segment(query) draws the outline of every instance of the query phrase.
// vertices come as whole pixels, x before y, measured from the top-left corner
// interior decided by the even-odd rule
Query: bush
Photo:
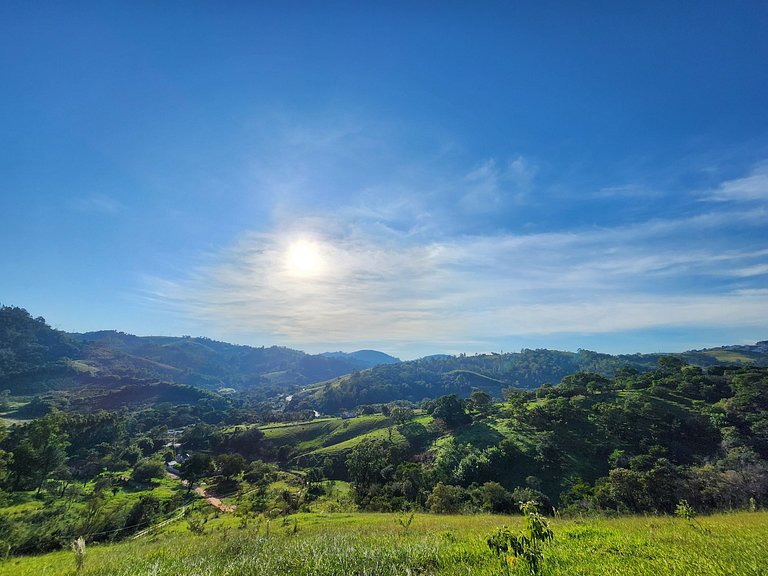
[[[426,502],[427,506],[431,512],[439,514],[454,514],[460,511],[466,496],[466,492],[460,487],[439,482],[433,489]]]
[[[165,474],[165,469],[162,463],[158,461],[145,459],[138,462],[131,473],[131,479],[136,482],[143,483],[148,483],[155,479],[163,478]]]

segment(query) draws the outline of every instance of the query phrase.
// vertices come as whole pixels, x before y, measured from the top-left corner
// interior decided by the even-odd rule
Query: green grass
[[[297,453],[302,454],[312,453],[330,455],[346,452],[364,440],[371,438],[383,438],[388,436],[387,428],[390,423],[389,419],[379,414],[373,414],[348,419],[334,418],[323,418],[305,422],[269,425],[261,427],[266,439],[277,445],[287,444],[296,447]],[[393,430],[393,441],[398,442],[404,440],[397,432]]]
[[[268,535],[265,522],[238,530],[232,517],[210,520],[204,536],[195,536],[177,526],[161,534],[118,544],[88,546],[83,574],[124,576],[231,575],[391,575],[400,574],[489,576],[504,574],[500,562],[489,553],[484,537],[501,524],[520,527],[521,517],[416,515],[408,534],[404,534],[395,514],[348,514],[299,514],[284,522],[278,518],[270,522]],[[544,574],[550,576],[653,576],[676,575],[725,576],[763,576],[768,566],[768,512],[723,514],[700,518],[695,524],[671,517],[633,517],[585,521],[571,520],[552,520],[555,539],[545,552]],[[0,563],[0,576],[50,576],[74,574],[74,554],[68,550],[34,557],[14,558]],[[512,574],[524,574],[523,566],[514,566]],[[299,530],[293,534],[294,518]]]
[[[754,362],[754,359],[735,351],[718,349],[706,351],[702,354],[705,354],[714,357],[718,362],[729,363],[746,363],[746,364]]]
[[[272,425],[261,427],[265,439],[274,442],[277,446],[286,444],[294,446],[301,452],[309,451],[322,446],[322,441],[342,424],[340,418],[326,418],[303,422]]]
[[[89,373],[90,375],[94,375],[98,373],[99,369],[83,361],[79,360],[69,360],[67,363],[70,367],[79,372],[84,373]]]

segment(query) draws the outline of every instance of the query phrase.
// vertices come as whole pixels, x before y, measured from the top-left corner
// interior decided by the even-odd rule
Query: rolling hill
[[[536,350],[525,349],[518,353],[436,356],[389,365],[380,365],[365,371],[348,374],[324,383],[309,387],[292,397],[291,407],[297,409],[313,409],[325,413],[333,413],[366,404],[375,404],[401,400],[417,402],[451,393],[466,397],[475,389],[481,389],[500,399],[504,388],[534,389],[545,384],[556,385],[567,375],[577,372],[592,372],[610,378],[623,371],[646,372],[657,368],[662,357],[673,357],[691,365],[706,367],[722,364],[768,366],[768,342],[759,342],[754,345],[727,346],[675,354],[650,354],[612,355],[583,350],[571,352],[540,349]]]
[[[86,387],[115,389],[128,384],[162,381],[195,386],[210,390],[231,388],[257,398],[267,398],[287,394],[303,386],[337,377],[355,370],[368,368],[380,362],[398,362],[395,358],[373,350],[360,351],[349,354],[339,353],[312,355],[285,347],[254,347],[230,344],[201,337],[140,337],[113,330],[85,333],[67,333],[50,328],[42,317],[34,318],[23,308],[4,306],[0,308],[0,389],[8,389],[11,395],[27,395]]]

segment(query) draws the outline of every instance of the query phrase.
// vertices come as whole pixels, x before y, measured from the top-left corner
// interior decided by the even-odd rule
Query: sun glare
[[[288,252],[288,267],[291,272],[297,275],[304,276],[308,276],[318,273],[321,267],[321,258],[318,247],[315,243],[306,241],[297,241],[290,245]]]

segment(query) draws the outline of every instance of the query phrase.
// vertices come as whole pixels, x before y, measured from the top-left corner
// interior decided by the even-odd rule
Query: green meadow
[[[81,574],[126,576],[231,575],[477,575],[528,574],[525,564],[511,557],[501,560],[491,554],[485,539],[495,529],[505,524],[516,530],[522,526],[522,517],[489,515],[455,516],[416,514],[407,530],[400,521],[405,516],[394,514],[358,513],[334,514],[310,513],[275,519],[250,519],[247,523],[233,515],[212,516],[204,525],[204,534],[192,534],[185,519],[165,527],[162,531],[118,544],[88,545]],[[620,575],[765,576],[768,572],[768,512],[743,512],[705,516],[692,521],[668,516],[642,516],[595,519],[554,519],[550,521],[555,536],[544,552],[543,574],[554,576]],[[12,558],[0,563],[0,576],[27,576],[75,575],[76,569],[74,552],[61,551],[33,557]]]

